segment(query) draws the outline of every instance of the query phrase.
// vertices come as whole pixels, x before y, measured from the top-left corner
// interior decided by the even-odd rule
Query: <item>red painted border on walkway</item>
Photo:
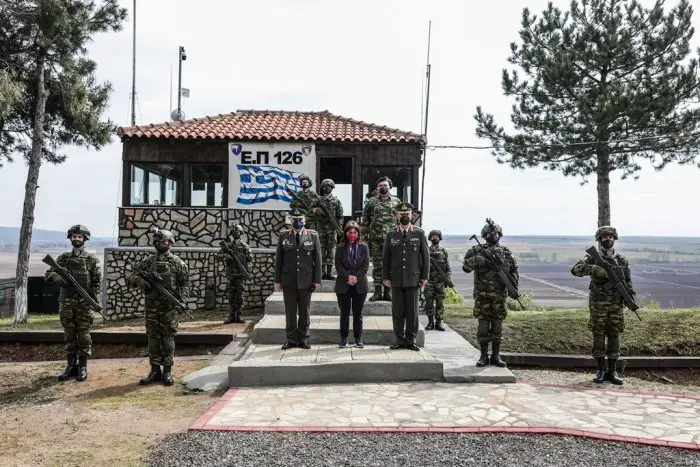
[[[239,388],[231,388],[210,408],[194,422],[188,431],[227,431],[250,432],[299,432],[322,433],[332,432],[365,433],[489,433],[555,434],[573,436],[611,441],[626,442],[647,445],[670,447],[700,451],[700,443],[690,443],[670,441],[651,438],[642,438],[600,433],[593,431],[541,426],[537,427],[475,426],[463,426],[446,424],[441,426],[379,427],[329,426],[219,426],[206,424],[238,393]],[[609,392],[617,392],[636,395],[651,395],[695,399],[700,401],[700,397],[680,395],[669,393],[660,393],[607,390]],[[607,389],[570,386],[559,386],[552,384],[530,383],[523,382],[515,384],[526,384],[536,386],[578,389],[596,391],[605,391]]]

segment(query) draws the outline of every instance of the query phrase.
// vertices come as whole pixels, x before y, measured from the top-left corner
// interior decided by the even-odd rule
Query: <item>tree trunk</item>
[[[598,206],[598,227],[610,225],[611,220],[610,197],[610,177],[609,154],[607,146],[599,148],[597,156],[597,184]]]
[[[25,195],[21,228],[20,233],[15,285],[14,324],[27,323],[27,294],[28,272],[32,232],[34,219],[34,214],[39,173],[42,161],[43,139],[43,134],[46,104],[48,96],[45,80],[45,63],[44,58],[40,57],[37,62],[37,95],[32,138],[32,149],[28,161],[28,173],[25,188]]]

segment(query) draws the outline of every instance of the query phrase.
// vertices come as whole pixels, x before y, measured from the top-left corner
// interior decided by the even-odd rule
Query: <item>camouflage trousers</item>
[[[424,288],[425,302],[425,312],[427,317],[433,317],[437,320],[443,320],[445,291],[445,284],[438,282],[433,282],[429,281]],[[433,306],[433,302],[435,302],[435,309]]]
[[[179,318],[178,311],[166,305],[158,305],[156,306],[147,306],[145,314],[146,333],[148,338],[149,363],[153,365],[173,366],[175,348],[175,337],[179,324]]]
[[[382,284],[382,253],[385,240],[385,236],[381,237],[377,236],[375,237],[369,237],[369,243],[370,254],[372,265],[372,276],[375,286],[378,286]]]
[[[227,292],[229,303],[229,313],[231,314],[240,313],[243,305],[243,295],[245,287],[245,279],[241,276],[236,275],[232,276],[228,276]]]
[[[620,354],[619,336],[625,329],[623,304],[607,301],[595,301],[589,300],[589,318],[588,327],[591,331],[593,335],[592,357],[599,358],[607,356],[609,358],[618,358]],[[607,346],[606,343],[606,335],[607,337]]]
[[[477,295],[474,296],[475,301],[472,315],[478,319],[497,320],[504,320],[507,316],[507,299],[505,295],[501,297],[488,297]]]
[[[94,319],[92,312],[82,304],[81,299],[65,297],[59,302],[59,315],[61,324],[64,330],[64,334],[65,350],[68,355],[87,356],[91,356],[91,340],[90,329],[93,323]]]
[[[336,231],[334,230],[320,229],[322,230],[318,230],[319,238],[320,243],[322,252],[322,264],[327,265],[334,265],[335,256],[335,249],[337,245],[337,240]]]
[[[499,319],[478,319],[477,340],[479,344],[487,344],[491,342],[499,344],[502,342],[502,326],[503,320]]]

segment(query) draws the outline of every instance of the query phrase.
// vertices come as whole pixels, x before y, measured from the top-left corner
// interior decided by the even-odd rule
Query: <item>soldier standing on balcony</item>
[[[378,179],[376,183],[377,195],[369,199],[363,210],[361,229],[365,242],[369,244],[372,265],[373,269],[372,274],[375,290],[369,301],[375,301],[380,300],[391,301],[391,287],[384,287],[382,296],[382,253],[387,234],[394,231],[397,225],[397,220],[395,210],[401,201],[398,197],[392,195],[388,192],[392,186],[392,182],[388,177],[384,176]]]
[[[229,315],[223,324],[238,323],[244,323],[241,314],[243,303],[243,295],[246,280],[244,276],[250,273],[250,266],[252,263],[252,256],[250,248],[247,244],[240,239],[244,231],[242,225],[237,224],[232,226],[228,241],[225,243],[226,249],[222,246],[219,253],[224,260],[226,265],[226,273],[228,281],[227,290],[229,302]],[[233,258],[230,253],[236,254],[237,261]],[[244,268],[240,271],[239,263]]]
[[[335,280],[335,276],[332,275],[332,270],[334,263],[338,232],[333,223],[326,215],[320,206],[321,202],[342,228],[343,222],[343,207],[339,198],[332,194],[335,187],[334,181],[330,179],[324,179],[320,185],[321,196],[315,198],[311,205],[309,212],[309,223],[316,226],[321,245],[323,268],[322,279],[329,280]]]
[[[50,268],[46,273],[45,279],[61,286],[59,298],[59,311],[60,321],[64,331],[65,350],[67,355],[67,366],[58,376],[58,381],[64,381],[76,376],[77,381],[85,381],[87,377],[87,361],[91,354],[91,339],[90,330],[94,319],[90,308],[85,305],[77,291],[62,278],[54,269]],[[90,231],[84,225],[74,225],[67,231],[67,238],[71,240],[72,251],[61,254],[56,261],[58,265],[64,268],[97,300],[101,283],[101,272],[99,259],[96,255],[86,252],[84,246],[86,241],[90,240]]]
[[[301,209],[308,212],[314,202],[318,197],[317,193],[311,189],[313,183],[308,175],[300,175],[299,180],[302,189],[297,194],[298,199],[293,199],[290,203],[290,210]],[[307,229],[316,230],[317,227],[313,219],[307,219],[306,226]]]

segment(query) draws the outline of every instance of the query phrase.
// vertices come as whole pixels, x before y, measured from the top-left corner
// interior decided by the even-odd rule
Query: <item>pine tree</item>
[[[98,4],[91,0],[0,0],[0,71],[7,76],[4,89],[14,97],[0,116],[0,159],[13,160],[13,155],[22,155],[28,163],[28,170],[18,254],[15,294],[15,323],[25,323],[27,318],[27,285],[29,257],[39,173],[42,162],[61,163],[67,157],[58,151],[66,145],[89,147],[99,149],[108,143],[116,127],[111,121],[102,119],[111,89],[110,83],[97,83],[95,76],[96,63],[87,56],[87,45],[97,33],[120,30],[126,18],[126,10],[119,7],[118,0],[102,0]]]
[[[569,11],[563,12],[550,3],[539,19],[527,9],[523,10],[519,44],[512,43],[509,61],[516,69],[502,71],[503,94],[514,97],[511,119],[515,132],[509,134],[478,106],[476,112],[477,136],[489,139],[494,147],[493,154],[499,164],[509,164],[512,168],[542,167],[547,170],[559,170],[566,176],[579,176],[584,184],[592,173],[597,177],[598,209],[598,226],[610,224],[610,173],[620,170],[622,180],[631,177],[638,179],[642,161],[649,161],[656,170],[662,170],[668,163],[694,164],[699,148],[700,110],[697,105],[700,99],[700,83],[697,56],[691,56],[690,41],[695,33],[691,23],[693,11],[687,0],[682,0],[669,12],[664,11],[664,1],[657,0],[652,8],[646,10],[635,0],[572,0]],[[522,80],[519,70],[527,77]]]

